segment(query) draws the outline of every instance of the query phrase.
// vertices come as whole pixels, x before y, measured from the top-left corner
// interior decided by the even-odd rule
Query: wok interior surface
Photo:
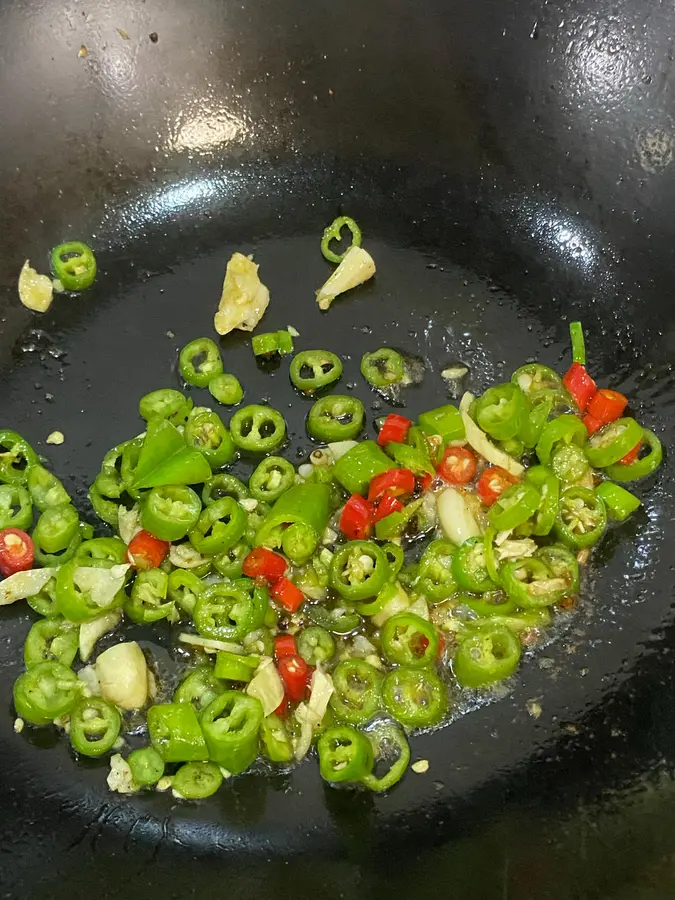
[[[0,209],[0,422],[21,432],[45,455],[81,505],[106,449],[141,430],[135,404],[148,389],[177,385],[177,350],[192,337],[209,334],[226,261],[235,249],[253,253],[272,297],[264,328],[297,327],[297,348],[325,347],[345,356],[342,385],[365,400],[369,430],[381,410],[357,372],[362,353],[388,344],[423,357],[429,366],[423,384],[405,395],[410,416],[448,398],[437,371],[456,359],[470,365],[469,387],[478,392],[534,357],[563,371],[569,361],[567,322],[582,318],[593,375],[627,394],[637,417],[673,446],[672,227],[664,213],[672,182],[663,95],[648,85],[665,67],[661,15],[632,6],[609,15],[588,8],[451,4],[342,6],[202,3],[66,8],[0,2],[0,65],[17,80],[14,100],[0,99],[0,172],[4,201]],[[668,456],[657,478],[641,487],[645,511],[606,537],[591,568],[578,615],[566,633],[525,663],[509,695],[473,710],[442,731],[413,739],[413,758],[430,760],[427,775],[410,774],[389,796],[377,798],[325,787],[311,761],[287,775],[246,774],[204,804],[178,805],[167,795],[120,798],[106,792],[104,763],[75,764],[66,747],[12,732],[11,692],[30,618],[25,608],[0,610],[0,780],[3,889],[8,897],[143,896],[192,897],[227,883],[236,896],[258,889],[271,897],[390,895],[394,890],[434,897],[451,889],[489,898],[670,897],[668,867],[675,840],[670,808],[674,718],[671,614],[673,517],[672,464]],[[58,298],[45,317],[30,316],[16,301],[16,276],[25,258],[44,270],[49,247],[70,237],[89,241],[96,249],[101,271],[93,289],[81,298]],[[329,271],[317,248],[322,228],[341,211],[356,217],[379,270],[375,280],[320,314],[312,296]],[[303,421],[310,403],[293,393],[284,364],[274,373],[257,371],[246,334],[221,341],[227,369],[240,376],[250,402],[267,399],[288,417],[292,457],[308,448]],[[63,447],[46,447],[44,438],[56,428],[67,436]],[[161,659],[170,639],[143,634]],[[542,703],[539,719],[527,710],[531,699]]]

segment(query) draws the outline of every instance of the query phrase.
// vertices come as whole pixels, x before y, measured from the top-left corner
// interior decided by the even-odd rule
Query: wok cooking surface
[[[17,84],[12,100],[0,100],[0,180],[5,201],[0,209],[0,421],[24,433],[81,501],[106,449],[141,429],[135,404],[148,389],[177,385],[176,352],[190,338],[209,333],[226,262],[233,249],[254,253],[272,297],[264,328],[297,327],[297,348],[326,347],[346,357],[342,384],[366,401],[369,430],[379,412],[357,371],[362,352],[388,344],[421,356],[430,364],[423,384],[405,394],[410,415],[448,397],[437,372],[447,361],[462,360],[471,369],[468,387],[478,391],[532,357],[562,370],[568,361],[567,322],[582,318],[594,376],[628,394],[637,416],[673,446],[673,332],[668,302],[673,241],[664,213],[671,176],[663,145],[638,136],[658,126],[661,101],[636,72],[658,71],[660,42],[635,37],[628,24],[641,14],[627,9],[607,20],[586,10],[425,5],[424,11],[390,7],[247,3],[243,8],[203,3],[58,9],[0,2],[0,57]],[[23,608],[0,612],[0,836],[4,853],[0,882],[6,897],[140,896],[192,897],[227,885],[236,897],[255,890],[272,897],[389,895],[402,891],[433,897],[455,890],[486,898],[543,898],[648,896],[675,845],[670,806],[674,716],[671,616],[672,466],[668,458],[656,481],[644,486],[645,514],[607,536],[592,567],[582,607],[565,634],[526,663],[509,695],[470,712],[439,733],[414,738],[412,756],[430,760],[427,775],[409,774],[391,796],[376,798],[325,788],[312,762],[285,776],[244,775],[204,804],[178,805],[167,795],[121,798],[106,791],[104,764],[76,765],[62,742],[50,751],[12,730],[11,692],[30,618]],[[57,298],[47,316],[31,316],[17,304],[15,280],[25,258],[44,270],[48,248],[71,237],[91,241],[101,265],[96,285],[85,297]],[[312,295],[329,271],[318,250],[321,229],[340,211],[355,216],[378,266],[377,278],[320,315]],[[239,376],[252,403],[266,397],[288,416],[292,455],[307,447],[302,423],[310,403],[292,392],[285,363],[273,374],[257,371],[245,334],[221,341],[227,368]],[[602,67],[618,34],[626,45],[624,63]],[[45,447],[44,439],[55,428],[67,436],[63,447]],[[616,117],[603,119],[601,88]],[[655,13],[646,30],[657,35],[662,24]],[[543,706],[539,719],[527,710],[531,699]]]

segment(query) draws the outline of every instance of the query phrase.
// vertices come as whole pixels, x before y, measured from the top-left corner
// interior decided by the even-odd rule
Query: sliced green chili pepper
[[[389,542],[381,546],[381,548],[386,555],[390,568],[392,577],[396,576],[403,564],[404,560],[404,551],[397,543]]]
[[[262,356],[269,357],[275,354],[287,355],[293,352],[293,340],[291,334],[286,330],[259,334],[252,337],[252,346],[253,352],[256,357]]]
[[[439,723],[445,715],[448,704],[447,691],[440,678],[431,670],[402,666],[388,673],[383,682],[382,693],[384,705],[391,716],[404,726],[409,728],[428,727]]]
[[[326,730],[320,737],[317,745],[321,777],[326,781],[339,783],[359,782],[372,771],[374,759],[372,746],[366,735],[349,726],[337,726]]]
[[[187,485],[166,485],[153,488],[144,496],[141,506],[141,527],[162,541],[176,541],[186,536],[196,525],[200,516],[202,506],[199,496]]]
[[[444,539],[439,539],[431,542],[426,548],[419,562],[418,573],[418,579],[415,585],[416,592],[427,598],[431,603],[437,603],[446,599],[456,592],[457,584],[452,571],[452,564],[456,551],[456,547],[451,541]]]
[[[286,437],[286,424],[282,414],[270,407],[255,405],[250,405],[238,410],[232,417],[230,424],[230,434],[235,445],[240,449],[249,453],[259,453],[263,454],[275,451],[282,445]]]
[[[586,360],[585,343],[582,325],[578,320],[570,323],[569,329],[572,347],[572,355],[573,361],[583,366],[586,366]]]
[[[255,546],[256,536],[260,528],[271,512],[271,506],[263,501],[259,501],[253,510],[248,511],[246,530],[244,534],[243,540],[251,546]]]
[[[361,247],[362,234],[360,229],[354,219],[348,216],[340,216],[324,229],[321,242],[321,251],[325,259],[330,262],[338,264],[343,260],[346,253],[352,247]],[[330,248],[330,244],[333,240],[340,241],[342,229],[346,227],[351,232],[352,240],[350,246],[341,254],[334,253]]]
[[[39,593],[27,598],[27,603],[35,612],[44,617],[51,618],[60,615],[56,599],[56,582],[54,578],[51,578]]]
[[[18,716],[31,724],[46,725],[52,723],[56,719],[70,712],[81,695],[82,683],[71,669],[59,662],[49,661],[37,664],[21,675],[14,684],[13,691],[14,705]]]
[[[331,394],[316,401],[309,411],[306,424],[308,434],[317,441],[334,442],[353,439],[360,433],[364,425],[365,411],[362,403],[357,397]]]
[[[263,707],[258,699],[238,691],[226,691],[208,705],[202,714],[201,721],[211,759],[233,774],[238,774],[250,766],[257,756],[259,731],[263,720]]]
[[[195,711],[190,703],[168,703],[149,706],[147,718],[147,725],[152,745],[160,754],[165,762],[170,763],[206,760],[209,755],[204,735]]]
[[[66,291],[80,291],[92,286],[97,273],[97,263],[92,250],[84,243],[77,241],[71,241],[56,246],[51,252],[51,265],[55,276],[61,283]]]
[[[605,468],[617,463],[641,441],[643,430],[634,418],[624,417],[616,420],[604,426],[589,437],[585,447],[585,451],[589,463],[596,468]]]
[[[190,542],[200,554],[206,555],[222,553],[237,543],[242,537],[246,528],[246,513],[238,503],[230,497],[225,497],[220,500],[213,502],[202,511],[195,526],[189,535]]]
[[[407,504],[402,511],[394,512],[376,522],[375,529],[375,535],[377,540],[388,541],[396,537],[400,537],[406,529],[413,518],[418,515],[423,503],[423,499],[421,497]]]
[[[205,799],[215,794],[222,785],[223,777],[219,767],[212,762],[204,761],[202,762],[188,762],[181,766],[173,777],[172,790],[181,797],[188,800]]]
[[[34,505],[41,511],[53,506],[57,506],[71,502],[70,496],[60,480],[41,465],[34,465],[28,470],[26,484]]]
[[[180,684],[174,693],[173,702],[183,704],[191,704],[196,713],[200,713],[217,697],[224,692],[225,686],[216,678],[212,669],[207,666],[200,666],[189,674]]]
[[[645,477],[653,473],[662,462],[663,452],[660,440],[653,432],[642,428],[642,442],[648,449],[648,455],[640,456],[633,462],[628,464],[617,463],[607,467],[605,473],[611,480],[622,482],[631,481]]]
[[[159,753],[152,747],[144,747],[132,751],[127,759],[127,762],[131,770],[133,782],[141,787],[149,786],[157,783],[164,773],[164,761]]]
[[[583,478],[590,470],[589,464],[583,449],[575,444],[561,446],[554,451],[551,460],[551,468],[555,475],[566,485],[574,484]]]
[[[292,743],[286,727],[282,719],[273,713],[263,719],[260,731],[260,736],[264,755],[273,762],[286,763],[291,761],[294,755]]]
[[[390,348],[380,348],[379,350],[365,354],[361,361],[361,373],[368,383],[377,388],[384,388],[401,382],[404,377],[404,358],[400,353]]]
[[[290,365],[289,372],[291,381],[298,390],[310,394],[335,382],[340,378],[344,367],[339,357],[330,351],[318,350],[309,350],[298,353],[293,359]]]
[[[572,596],[578,593],[580,584],[580,569],[578,561],[573,552],[562,544],[552,544],[545,547],[540,548],[535,552],[534,556],[545,563],[556,578],[562,579],[565,585],[565,596]]]
[[[206,587],[205,583],[192,571],[184,569],[176,569],[169,574],[167,595],[169,599],[187,613],[192,616],[197,599]]]
[[[190,342],[181,350],[179,358],[179,367],[182,377],[187,383],[196,387],[207,387],[211,379],[223,372],[223,363],[218,346],[210,338],[200,338]]]
[[[465,438],[465,429],[461,414],[455,406],[447,405],[420,414],[417,421],[419,426],[426,435],[441,435],[444,444]]]
[[[438,636],[434,626],[421,617],[409,612],[401,612],[387,619],[381,634],[381,645],[383,654],[388,661],[400,665],[419,667],[433,665],[436,660],[438,652]]]
[[[610,482],[603,482],[597,489],[597,493],[602,499],[607,507],[610,518],[619,521],[624,521],[635,511],[640,507],[641,501],[635,495],[623,488]]]
[[[297,638],[298,653],[309,665],[314,666],[327,662],[334,656],[336,649],[335,641],[328,630],[319,626],[311,626],[302,630]]]
[[[535,448],[540,439],[554,406],[555,399],[550,392],[542,392],[529,398],[526,396],[528,407],[518,435],[525,448],[530,450]]]
[[[496,529],[490,525],[486,530],[483,536],[483,556],[486,570],[489,577],[495,585],[500,584],[499,563],[496,556],[494,544],[494,539],[496,535]]]
[[[246,652],[260,656],[272,656],[274,651],[274,640],[271,632],[268,627],[261,627],[245,635],[242,641]],[[272,611],[271,605],[268,610]]]
[[[34,623],[27,636],[24,646],[24,661],[27,668],[31,668],[40,663],[47,661],[57,661],[67,666],[71,665],[78,651],[79,639],[78,627],[60,617],[52,617]]]
[[[511,381],[519,386],[525,395],[531,400],[536,396],[546,392],[563,392],[562,378],[552,369],[539,363],[531,363],[518,368],[511,377]]]
[[[125,614],[133,621],[139,624],[149,624],[171,616],[175,608],[173,601],[166,602],[169,577],[164,571],[158,568],[142,570],[137,573],[131,592],[131,598],[125,602],[124,607]]]
[[[435,470],[433,465],[427,447],[426,450],[406,444],[395,442],[391,442],[386,445],[386,452],[394,461],[399,467],[408,469],[418,476],[423,476],[426,474],[435,475]]]
[[[470,628],[470,634],[459,644],[453,660],[453,669],[460,686],[474,688],[481,687],[510,677],[517,669],[521,654],[521,646],[518,638],[509,628],[487,621]]]
[[[295,484],[295,467],[287,460],[278,456],[270,456],[261,461],[250,477],[249,482],[250,495],[255,499],[269,503],[273,503],[287,490]]]
[[[272,549],[281,548],[293,563],[300,565],[310,558],[320,541],[328,521],[329,513],[330,488],[324,484],[309,484],[294,485],[281,496],[264,519],[255,536],[254,546],[262,545]]]
[[[26,482],[29,470],[38,463],[37,454],[23,437],[14,431],[4,429],[0,431],[0,482],[16,484],[22,484]]]
[[[605,530],[607,522],[607,512],[604,503],[594,490],[573,486],[563,491],[561,495],[558,513],[554,529],[557,536],[563,543],[576,550],[592,546],[601,538]]]
[[[466,594],[455,597],[456,607],[465,606],[477,616],[481,618],[491,618],[495,617],[508,616],[514,613],[517,608],[515,601],[511,598],[507,596],[501,591],[489,591],[482,595],[474,596]]]
[[[81,568],[94,568],[104,572],[106,568],[94,565],[85,558],[81,559],[74,558],[60,566],[56,575],[55,593],[58,610],[66,619],[72,622],[84,622],[98,617],[120,606],[125,600],[124,589],[120,590],[113,600],[108,606],[102,607],[95,602],[92,596],[96,588],[81,589],[76,582],[77,570]]]
[[[368,541],[350,541],[338,548],[331,561],[330,576],[332,586],[342,598],[350,602],[357,602],[376,596],[392,575],[385,552],[375,543]]]
[[[209,381],[208,386],[209,391],[216,401],[224,405],[234,406],[239,404],[243,400],[244,392],[240,382],[233,374],[227,373],[222,373],[214,377]]]
[[[70,725],[69,736],[71,744],[74,750],[83,755],[91,757],[98,757],[112,749],[119,735],[121,724],[120,714],[116,707],[99,697],[88,697],[80,700],[73,709],[70,715]]]
[[[538,507],[533,519],[532,528],[532,535],[543,536],[549,534],[554,525],[558,510],[560,487],[559,480],[550,470],[543,466],[532,466],[525,471],[525,482],[532,485],[539,493],[540,498]]]
[[[511,382],[489,388],[478,400],[475,412],[475,419],[480,428],[493,438],[501,441],[513,438],[519,433],[527,411],[524,395],[516,383]]]
[[[269,596],[266,588],[247,579],[240,579],[235,583],[221,582],[209,586],[198,596],[194,611],[194,622],[200,634],[210,638],[227,641],[237,641],[248,633],[262,627],[269,603]]]
[[[587,435],[586,428],[579,417],[571,414],[564,414],[547,423],[536,446],[536,453],[542,465],[549,465],[554,450],[560,443],[569,445],[573,443],[582,447],[586,441]]]
[[[170,420],[173,424],[180,425],[184,424],[193,406],[193,400],[185,397],[181,392],[171,389],[159,389],[144,395],[139,402],[139,412],[142,418],[147,421],[154,417]]]
[[[501,578],[504,589],[509,597],[521,608],[530,609],[553,605],[563,598],[569,590],[564,579],[555,575],[543,559],[532,556],[518,560],[508,560],[503,563],[501,570]]]
[[[242,574],[243,563],[251,548],[247,542],[241,540],[232,547],[227,549],[221,554],[213,558],[212,563],[217,572],[227,578],[234,579],[240,578]]]
[[[155,418],[148,422],[147,431],[140,450],[137,463],[127,475],[125,475],[125,460],[134,449],[135,440],[125,446],[122,459],[122,473],[127,489],[135,490],[162,486],[169,484],[200,484],[210,478],[211,468],[202,452],[186,446],[184,438],[169,421]]]
[[[86,560],[85,565],[89,564],[104,568],[110,568],[115,565],[120,565],[126,562],[127,547],[121,539],[116,537],[105,537],[103,538],[95,538],[83,541],[79,546],[76,553],[76,560]]]
[[[490,577],[486,564],[484,543],[482,537],[474,537],[467,540],[460,545],[452,559],[452,574],[459,588],[471,592],[481,593],[495,588],[495,584]]]
[[[226,473],[220,473],[213,476],[206,481],[202,493],[202,501],[206,507],[212,503],[225,497],[232,497],[237,501],[249,498],[250,494],[246,485],[233,475]]]
[[[135,485],[139,461],[146,442],[145,437],[137,437],[113,449],[112,454],[117,449],[121,450],[120,475],[122,488],[134,499],[139,499],[140,491]],[[160,428],[160,419],[153,419],[148,424],[151,435],[145,455],[146,463],[162,463],[166,457],[165,451],[172,453],[182,450],[184,442],[179,432],[175,430]],[[105,482],[105,493],[109,492],[114,484]],[[104,487],[99,481],[99,489]],[[105,469],[107,475],[111,470]]]
[[[408,766],[410,759],[410,748],[403,731],[394,724],[378,724],[375,729],[366,733],[373,750],[374,759],[373,770],[362,778],[362,784],[371,791],[382,792],[391,788],[402,778]],[[376,775],[375,771],[379,763],[386,763],[389,767],[385,774],[381,776]]]
[[[63,505],[46,509],[40,516],[32,534],[35,550],[35,559],[41,566],[59,566],[71,559],[75,554],[82,540],[79,528],[79,516],[73,506],[68,503]]]
[[[331,633],[341,635],[348,634],[359,628],[363,624],[363,619],[358,613],[346,611],[338,606],[339,612],[332,610],[327,610],[323,605],[307,605],[303,608],[309,619],[316,625],[321,627]]]
[[[334,691],[330,699],[330,707],[339,719],[355,725],[367,722],[381,709],[381,689],[383,677],[381,672],[365,660],[355,659],[348,659],[340,662],[333,672],[333,683]]]
[[[196,449],[202,453],[213,471],[231,462],[235,457],[236,453],[234,443],[225,425],[216,413],[204,407],[195,407],[188,417],[184,432],[184,436],[187,446]]]
[[[260,658],[256,656],[243,655],[225,651],[218,651],[216,658],[216,662],[214,670],[215,676],[220,679],[242,682],[249,682],[252,678],[260,662]]]
[[[498,531],[511,530],[524,523],[537,512],[541,501],[541,497],[536,487],[525,481],[511,486],[501,493],[490,508],[488,514],[488,519],[491,525]]]
[[[349,494],[357,493],[365,494],[373,477],[394,468],[391,460],[374,441],[368,440],[358,443],[344,454],[335,464],[334,469],[335,478]]]
[[[33,517],[31,496],[26,488],[18,484],[1,484],[0,489],[0,531],[10,527],[26,531],[32,526]]]

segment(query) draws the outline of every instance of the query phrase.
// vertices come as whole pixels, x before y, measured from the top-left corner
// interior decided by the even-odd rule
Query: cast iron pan
[[[470,365],[469,386],[478,391],[530,358],[565,369],[569,319],[583,319],[593,374],[631,396],[635,414],[673,447],[672,198],[669,37],[673,14],[636,1],[604,10],[592,4],[470,2],[242,2],[62,4],[2,1],[0,5],[0,193],[0,425],[19,429],[50,461],[81,503],[106,449],[141,427],[134,411],[138,398],[152,388],[177,385],[176,352],[190,338],[209,333],[226,261],[235,249],[254,253],[273,298],[264,325],[299,329],[298,348],[333,348],[346,360],[342,386],[365,400],[371,422],[383,411],[357,374],[365,350],[388,344],[422,356],[430,366],[423,384],[405,395],[409,415],[448,397],[437,370],[457,359]],[[490,900],[671,896],[673,731],[675,727],[671,615],[673,518],[672,465],[668,457],[658,476],[640,487],[645,511],[606,538],[596,555],[576,620],[560,639],[527,662],[512,693],[462,717],[444,731],[413,740],[413,756],[430,760],[428,775],[411,774],[384,799],[325,788],[311,761],[287,776],[244,775],[202,805],[178,805],[165,795],[124,798],[106,792],[104,764],[76,764],[62,743],[12,733],[11,694],[31,616],[23,609],[3,609],[0,621],[0,887],[3,897],[203,897],[210,892],[274,897],[465,896]],[[14,284],[24,258],[44,269],[49,247],[71,238],[91,242],[101,264],[96,286],[84,296],[58,299],[47,316],[33,316],[19,306]],[[341,211],[357,218],[379,269],[376,279],[320,314],[312,296],[329,271],[317,248],[321,229]],[[257,371],[245,336],[222,339],[227,368],[241,377],[251,402],[267,399],[288,416],[293,456],[307,453],[303,422],[309,404],[290,389],[286,363],[273,373]],[[45,447],[45,437],[57,427],[67,437],[63,447]],[[539,719],[527,712],[532,698],[542,705]],[[160,658],[169,641],[167,634],[153,645]]]

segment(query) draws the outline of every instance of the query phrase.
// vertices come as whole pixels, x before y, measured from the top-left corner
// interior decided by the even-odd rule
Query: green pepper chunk
[[[478,400],[475,412],[475,419],[480,428],[496,440],[504,441],[515,437],[519,432],[527,412],[525,400],[522,392],[517,384],[510,382],[489,388]]]
[[[309,436],[315,440],[325,442],[334,442],[354,439],[361,431],[364,425],[365,411],[362,403],[357,397],[332,394],[323,397],[315,402],[308,413],[306,426]]]
[[[222,785],[223,777],[219,767],[214,763],[206,761],[199,762],[188,762],[181,766],[173,777],[172,786],[173,792],[182,798],[188,800],[205,799],[215,794]]]
[[[147,718],[148,730],[152,746],[159,752],[166,764],[189,761],[201,761],[207,759],[209,755],[204,735],[194,708],[188,703],[168,703],[149,706]]]
[[[558,513],[554,530],[558,539],[568,546],[575,550],[593,546],[599,541],[605,530],[607,522],[607,511],[604,503],[594,490],[574,486],[566,489],[561,494]]]
[[[554,526],[557,514],[559,501],[560,485],[558,478],[550,470],[543,466],[532,466],[526,470],[524,478],[526,483],[532,485],[539,493],[539,504],[532,521],[532,535],[541,536],[549,534]]]
[[[298,653],[309,665],[314,666],[328,662],[334,655],[336,651],[335,641],[327,629],[315,625],[303,629],[297,637],[297,643]]]
[[[281,413],[270,407],[258,405],[249,405],[237,411],[232,417],[230,424],[230,433],[235,446],[248,453],[263,454],[274,452],[282,445],[286,437],[286,423]]]
[[[142,418],[147,421],[155,417],[162,419],[167,419],[176,425],[183,425],[193,407],[193,400],[185,397],[181,392],[171,389],[159,389],[144,395],[139,402],[139,412]]]
[[[138,571],[132,588],[130,599],[125,602],[124,607],[125,614],[133,621],[138,624],[150,624],[171,616],[175,608],[174,603],[170,601],[166,603],[169,577],[161,568]]]
[[[585,343],[583,329],[581,322],[577,321],[572,321],[569,326],[572,349],[572,355],[573,361],[583,366],[586,364],[586,358]]]
[[[219,651],[217,654],[214,673],[217,678],[221,679],[247,683],[251,680],[260,662],[260,657],[238,654],[226,651]]]
[[[212,503],[203,510],[199,517],[195,526],[189,533],[189,540],[198,552],[203,555],[220,554],[236,544],[243,537],[246,527],[246,513],[238,503],[230,497],[225,497]]]
[[[464,687],[478,688],[510,677],[516,671],[521,655],[521,646],[518,638],[509,628],[487,621],[470,629],[470,634],[459,644],[453,660],[453,670],[460,685]]]
[[[79,639],[79,632],[76,626],[60,617],[53,617],[41,620],[33,624],[27,636],[24,646],[24,658],[25,666],[29,669],[45,661],[56,661],[70,667],[78,651]]]
[[[344,367],[339,357],[330,351],[318,350],[309,350],[298,353],[291,362],[289,372],[291,381],[296,388],[306,394],[310,394],[335,382],[340,378]]]
[[[452,564],[456,551],[454,543],[445,539],[437,539],[428,544],[419,562],[418,571],[418,576],[415,586],[416,592],[427,598],[431,603],[438,603],[453,595],[457,589],[457,584],[452,571]]]
[[[50,507],[43,512],[38,520],[32,535],[35,549],[35,559],[41,566],[59,566],[73,558],[82,540],[79,528],[79,517],[77,512],[70,503],[59,506]]]
[[[0,482],[15,484],[25,484],[31,468],[39,463],[37,454],[24,438],[16,432],[4,428],[0,433]]]
[[[362,235],[361,230],[353,218],[346,216],[338,217],[328,226],[324,230],[321,241],[321,251],[324,257],[327,261],[339,264],[344,258],[347,251],[353,247],[361,247]],[[333,240],[340,241],[342,229],[346,227],[351,233],[351,244],[343,253],[337,254],[330,249],[330,244]]]
[[[320,736],[317,746],[319,757],[320,774],[325,781],[338,783],[359,782],[372,771],[374,759],[372,746],[366,735],[348,726],[337,726],[328,729]]]
[[[258,699],[238,691],[231,690],[225,692],[211,702],[202,713],[201,722],[208,748],[210,759],[233,774],[237,774],[248,768],[257,757],[259,732],[263,719],[263,707]]]
[[[367,440],[357,444],[340,457],[334,467],[334,476],[341,486],[350,494],[358,493],[363,494],[367,493],[370,482],[375,476],[394,468],[391,460],[373,440]]]
[[[256,500],[273,503],[287,490],[295,484],[295,467],[287,460],[278,456],[270,456],[261,461],[250,477],[249,482],[250,495]]]
[[[294,564],[300,565],[309,559],[318,546],[328,521],[329,513],[330,489],[327,485],[307,483],[290,487],[276,502],[259,527],[255,535],[254,546],[263,546],[273,549],[282,548],[284,552]]]
[[[97,573],[101,573],[101,577],[108,577],[108,571],[105,566],[94,565],[95,560],[80,559],[74,558],[60,566],[56,575],[55,592],[58,611],[68,620],[72,622],[85,622],[98,617],[120,606],[125,600],[124,589],[120,590],[110,604],[102,607],[95,601],[96,583]],[[80,586],[82,581],[78,571],[86,568],[94,570],[87,578],[84,586]]]
[[[10,527],[26,531],[31,527],[33,519],[33,513],[31,497],[27,489],[18,484],[1,484],[0,489],[0,531]]]
[[[641,501],[635,495],[618,485],[608,482],[604,482],[598,486],[596,493],[601,497],[607,508],[610,518],[616,521],[624,521],[641,506]]]
[[[80,700],[73,709],[70,715],[70,725],[69,736],[72,747],[77,752],[85,756],[96,758],[111,750],[117,739],[121,728],[121,719],[120,714],[116,707],[99,697],[88,697]]]
[[[624,417],[616,420],[604,426],[589,437],[584,449],[589,463],[596,468],[605,468],[617,463],[637,445],[642,441],[643,430],[636,420],[629,417]]]
[[[225,473],[220,473],[213,476],[206,481],[202,493],[202,502],[206,506],[225,497],[231,497],[238,501],[249,498],[250,494],[246,485],[240,480],[231,474]]]
[[[362,375],[371,386],[378,388],[385,388],[399,383],[403,380],[405,372],[403,355],[390,348],[380,348],[379,350],[365,354],[362,359],[360,367]]]
[[[424,449],[397,442],[391,442],[386,445],[386,452],[394,461],[397,467],[409,469],[417,476],[423,476],[426,474],[435,475],[435,470],[428,451],[428,447]]]
[[[81,291],[91,286],[96,278],[97,270],[97,263],[92,250],[84,243],[77,241],[71,241],[56,246],[51,252],[51,266],[55,276],[61,283],[66,291]]]
[[[642,439],[643,445],[648,451],[647,455],[639,455],[634,462],[626,464],[619,462],[608,466],[605,470],[605,474],[614,481],[627,482],[645,477],[653,473],[662,462],[663,452],[660,440],[653,432],[642,428]]]
[[[220,418],[215,412],[203,407],[195,407],[188,417],[184,432],[184,436],[187,446],[201,452],[209,464],[212,472],[229,463],[235,458],[236,453],[233,440],[228,430]]]
[[[560,601],[568,592],[568,585],[565,579],[556,575],[547,564],[544,559],[534,556],[516,560],[508,560],[503,563],[501,570],[501,578],[503,587],[510,599],[514,601],[519,608],[534,609],[546,606],[550,606]]]
[[[350,541],[338,548],[333,557],[330,568],[330,580],[332,586],[342,598],[349,602],[358,602],[377,595],[391,577],[391,572],[385,552],[376,544],[370,541]]]
[[[152,747],[143,747],[132,751],[128,757],[127,762],[131,770],[132,776],[134,783],[141,787],[146,787],[157,783],[164,773],[165,766],[164,761],[159,753]]]
[[[286,330],[259,334],[252,337],[252,346],[253,352],[256,357],[270,357],[277,354],[282,355],[287,355],[293,352],[293,340],[291,334]]]
[[[567,414],[558,417],[547,423],[536,446],[536,453],[542,465],[549,465],[555,448],[560,444],[568,445],[573,443],[581,447],[586,443],[587,433],[585,426],[578,416]]]
[[[75,555],[77,560],[85,560],[84,565],[94,565],[98,567],[107,568],[126,563],[127,559],[127,547],[121,539],[116,537],[105,537],[86,540],[80,544]]]
[[[166,485],[153,488],[143,497],[141,505],[141,527],[162,541],[176,541],[186,536],[197,524],[202,506],[199,496],[187,485]]]
[[[209,381],[208,388],[209,391],[216,401],[224,405],[233,406],[237,405],[242,401],[244,394],[242,386],[238,379],[232,374],[226,372],[216,376]]]
[[[218,346],[210,338],[199,338],[188,343],[181,351],[179,357],[179,367],[181,375],[187,383],[196,387],[207,387],[211,379],[223,372],[223,363]]]
[[[481,593],[495,588],[495,584],[490,577],[485,558],[485,548],[483,538],[479,537],[473,537],[462,543],[452,559],[452,574],[459,588],[470,592]]]
[[[428,727],[439,723],[445,716],[448,705],[447,691],[442,681],[432,670],[401,666],[386,675],[382,688],[384,706],[391,716],[404,726],[409,728]]]
[[[413,518],[418,515],[422,507],[423,501],[421,497],[407,504],[402,511],[394,512],[376,522],[375,529],[375,535],[377,540],[388,541],[396,537],[400,537],[406,529]]]
[[[16,681],[13,688],[13,699],[17,715],[29,723],[37,725],[47,725],[72,710],[81,694],[82,684],[72,670],[60,662],[46,661],[37,664],[21,675]]]
[[[389,723],[378,725],[374,730],[366,732],[373,750],[374,762],[372,771],[362,778],[362,782],[369,790],[380,793],[390,789],[403,777],[410,761],[410,748],[404,733],[395,725]],[[375,770],[379,764],[385,762],[389,767],[385,774],[381,776],[375,775]]]
[[[333,673],[333,683],[334,691],[329,701],[330,707],[338,719],[354,725],[366,723],[381,710],[381,690],[383,677],[381,672],[365,660],[355,659],[347,659],[339,663]]]
[[[184,439],[175,426],[166,420],[154,418],[148,422],[147,430],[136,464],[125,478],[125,457],[132,450],[134,442],[129,442],[123,451],[122,475],[125,480],[127,489],[135,490],[173,484],[198,484],[204,482],[210,477],[211,469],[203,453],[193,448],[187,447]]]
[[[208,586],[197,599],[194,611],[194,621],[199,633],[210,638],[227,641],[238,641],[246,634],[259,628],[263,625],[269,604],[269,597],[266,587],[245,578],[232,583],[221,582]]]
[[[134,500],[140,499],[141,493],[135,484],[140,457],[145,445],[145,438],[140,436],[123,443],[118,449],[122,451],[119,474],[121,481],[120,493],[124,489]],[[163,462],[166,449],[173,454],[174,449],[177,453],[183,447],[182,440],[176,440],[176,434],[180,439],[180,432],[160,428],[158,419],[154,419],[148,424],[152,435],[145,454],[145,464],[149,467],[151,463],[159,463]],[[113,482],[104,484],[102,479],[97,478],[95,485],[104,493],[110,493],[113,487]],[[109,472],[105,467],[106,461],[104,457],[102,472]],[[113,474],[113,481],[117,480]]]
[[[280,717],[273,713],[264,718],[261,725],[260,735],[263,754],[272,762],[287,763],[293,761],[293,746],[285,724]]]
[[[537,488],[530,483],[522,482],[511,486],[501,493],[490,508],[488,514],[488,519],[490,523],[497,531],[512,530],[525,522],[536,513],[540,505],[541,497]]]
[[[34,465],[28,470],[26,485],[33,503],[40,511],[45,511],[48,507],[57,506],[71,502],[71,498],[60,480],[41,465]]]
[[[171,572],[168,579],[167,597],[189,615],[193,614],[197,599],[202,594],[206,587],[205,583],[192,571],[178,568]]]
[[[438,637],[435,627],[418,615],[408,612],[402,612],[388,618],[381,633],[381,643],[382,651],[386,659],[392,663],[414,667],[421,667],[433,665],[436,660],[438,652]]]
[[[418,425],[427,436],[440,435],[445,445],[452,441],[465,439],[465,428],[460,411],[454,405],[446,405],[423,413],[418,416]]]
[[[214,699],[224,692],[225,688],[215,675],[212,669],[208,666],[200,666],[188,674],[176,689],[173,699],[174,703],[190,704],[196,713],[200,714]]]

